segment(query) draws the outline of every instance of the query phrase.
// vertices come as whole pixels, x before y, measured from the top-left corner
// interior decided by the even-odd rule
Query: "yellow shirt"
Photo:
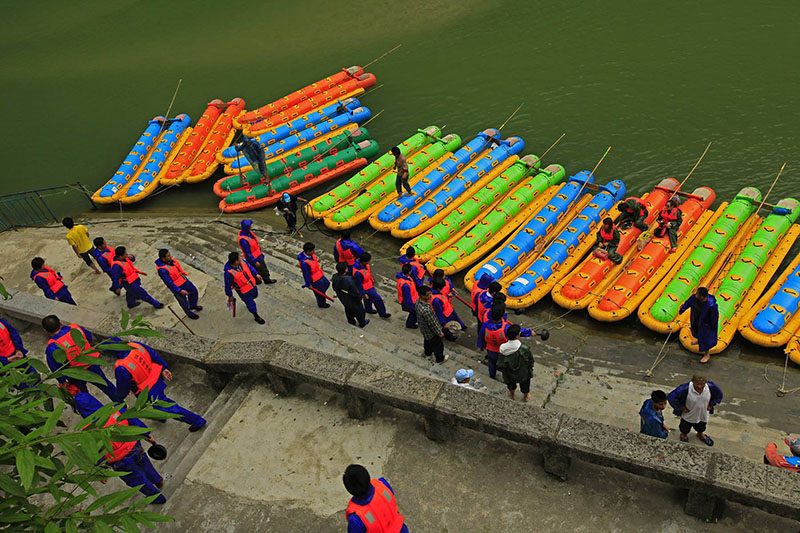
[[[66,237],[68,242],[71,246],[77,246],[79,253],[84,253],[89,251],[93,246],[89,238],[89,234],[87,228],[82,225],[76,225],[71,229],[69,230]]]

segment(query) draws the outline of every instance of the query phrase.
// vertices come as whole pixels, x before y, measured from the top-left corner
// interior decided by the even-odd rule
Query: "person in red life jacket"
[[[478,323],[477,325],[479,331],[480,329],[481,322],[478,316],[479,308],[479,302],[481,297],[488,292],[488,287],[494,282],[494,278],[490,274],[484,273],[477,282],[473,283],[470,296],[472,307],[472,315],[478,319]]]
[[[682,223],[682,214],[679,208],[679,200],[676,196],[672,196],[668,201],[664,209],[659,213],[658,217],[659,225],[654,232],[654,235],[660,238],[667,234],[670,244],[670,253],[674,253],[677,249],[678,231]]]
[[[491,321],[491,316],[492,312],[496,309],[500,309],[503,313],[503,317],[507,319],[506,304],[506,295],[503,293],[498,291],[494,296],[492,302],[491,307],[483,310],[480,318],[482,323],[487,323]]]
[[[304,284],[301,288],[311,288],[319,308],[328,308],[331,306],[327,302],[325,296],[327,290],[330,286],[330,282],[325,276],[319,265],[318,258],[314,253],[315,247],[314,243],[306,242],[303,247],[303,250],[297,257],[304,279]]]
[[[127,254],[125,246],[118,246],[115,250],[115,255],[112,261],[112,289],[115,294],[119,295],[123,287],[126,292],[126,301],[128,309],[140,306],[140,301],[144,301],[150,304],[157,309],[162,309],[164,305],[152,297],[141,285],[140,275],[148,275],[137,269],[134,265],[135,257]]]
[[[22,359],[26,356],[28,352],[24,347],[23,342],[17,330],[9,323],[5,319],[0,319],[0,373],[4,372],[1,368],[8,364]],[[24,383],[21,383],[14,388],[19,390],[30,387],[39,382],[38,373],[35,369],[28,364],[24,364],[19,367],[25,373],[36,376],[35,380],[32,378]]]
[[[346,489],[352,496],[350,500],[346,511],[347,523],[347,533],[408,533],[409,529],[404,522],[404,517],[400,514],[393,490],[385,478],[371,479],[368,471],[363,465],[351,464],[346,469],[343,476],[343,482]]]
[[[407,263],[402,265],[401,272],[396,274],[397,292],[398,301],[402,309],[408,313],[405,327],[411,329],[418,329],[415,307],[418,297],[417,287],[410,275],[413,268],[411,264]]]
[[[113,284],[112,267],[113,259],[115,255],[114,249],[110,247],[103,237],[98,237],[93,240],[94,247],[90,252],[94,258],[101,270],[109,276]],[[114,292],[114,288],[109,288],[110,291]]]
[[[647,207],[639,198],[631,197],[619,203],[618,208],[621,214],[618,224],[622,229],[632,226],[643,232],[648,230],[648,226],[646,220],[648,213]]]
[[[480,333],[481,325],[488,320],[488,314],[492,307],[493,301],[496,295],[502,291],[502,286],[499,282],[493,281],[488,286],[486,291],[481,293],[479,297],[476,300],[475,312],[478,323],[478,339],[480,340],[481,335]]]
[[[67,285],[63,283],[63,279],[60,273],[45,265],[45,260],[40,257],[35,257],[31,262],[32,269],[30,277],[34,282],[43,292],[45,297],[49,299],[58,301],[72,305],[77,305],[69,291]]]
[[[442,289],[442,293],[448,297],[452,301],[454,293],[454,290],[452,282],[448,276],[446,276],[443,269],[435,269],[434,273],[429,278],[428,282],[429,286],[433,286],[434,279],[440,279],[444,280],[445,284],[444,288]]]
[[[486,348],[486,354],[490,379],[496,379],[498,359],[499,359],[499,349],[501,345],[508,341],[507,330],[512,323],[507,320],[504,315],[504,309],[499,306],[492,309],[489,322],[483,323],[478,338],[478,347],[482,349]],[[526,328],[520,328],[520,337],[532,337],[533,331]]]
[[[172,257],[168,249],[160,249],[158,253],[159,258],[155,262],[157,273],[168,289],[171,291],[188,318],[193,319],[198,319],[199,317],[195,312],[203,309],[198,303],[198,291],[191,281],[188,280],[188,276],[177,260]]]
[[[408,263],[412,265],[411,277],[419,289],[424,283],[424,276],[426,271],[423,265],[416,257],[415,247],[409,246],[407,249],[405,254],[399,257],[399,261],[402,265]]]
[[[253,267],[260,277],[259,285],[262,281],[267,284],[274,284],[276,280],[271,279],[269,270],[266,264],[264,255],[261,250],[258,240],[251,228],[253,223],[253,220],[241,220],[241,228],[238,235],[238,242],[245,260],[249,265]]]
[[[224,266],[224,275],[225,293],[228,298],[229,304],[233,304],[235,300],[232,293],[232,289],[235,289],[240,298],[245,304],[247,308],[252,314],[255,321],[259,324],[264,324],[265,320],[259,316],[255,300],[258,296],[257,283],[262,280],[261,276],[257,272],[247,261],[241,261],[238,252],[231,252],[228,257],[228,261]]]
[[[386,312],[385,304],[375,288],[369,263],[372,255],[365,251],[354,264],[353,268],[354,276],[357,285],[364,299],[364,304],[366,313],[371,314],[377,313],[381,318],[387,319],[391,317],[391,314]]]
[[[443,291],[445,287],[445,280],[441,278],[437,278],[433,280],[432,289],[433,293],[432,302],[432,306],[443,328],[443,332],[447,340],[455,341],[456,337],[445,325],[453,321],[458,322],[461,326],[462,331],[468,329],[458,315],[448,297]]]
[[[124,402],[126,397],[132,393],[136,396],[148,389],[148,400],[153,401],[161,401],[173,404],[168,407],[154,406],[154,408],[164,412],[180,415],[178,420],[189,425],[189,431],[194,432],[206,426],[206,420],[201,416],[179,405],[165,394],[166,382],[172,381],[172,373],[168,370],[166,362],[150,347],[140,342],[126,342],[118,338],[111,338],[115,343],[128,345],[128,350],[107,350],[118,358],[115,364],[116,390],[115,402]]]
[[[364,251],[356,242],[351,239],[351,234],[350,230],[345,230],[341,233],[341,237],[335,243],[333,252],[334,258],[336,262],[345,262],[348,267],[348,273],[352,274],[352,268],[356,260]]]
[[[603,221],[601,226],[597,233],[595,250],[603,250],[606,254],[609,260],[616,264],[622,263],[622,257],[617,251],[620,239],[620,233],[613,221],[610,217],[606,217]]]
[[[68,366],[80,368],[97,374],[104,383],[92,383],[113,400],[116,396],[116,390],[99,365],[75,361],[76,357],[95,357],[100,363],[100,354],[96,351],[91,351],[91,345],[93,337],[90,331],[75,324],[64,325],[56,315],[48,315],[42,319],[41,325],[49,337],[45,349],[47,366],[54,372]],[[59,376],[56,381],[63,384],[71,384],[83,392],[87,392],[87,382],[73,377]],[[73,337],[73,333],[79,338],[79,342]]]
[[[344,308],[346,318],[349,324],[363,328],[368,324],[361,294],[353,277],[348,271],[348,265],[343,261],[339,261],[336,266],[337,273],[332,276],[332,287],[337,297]]]
[[[139,487],[140,492],[147,496],[158,495],[152,503],[157,504],[164,504],[167,500],[160,490],[163,486],[163,477],[157,472],[143,448],[139,440],[126,442],[111,442],[112,450],[99,463],[116,471],[127,473],[119,478],[130,487]],[[73,402],[75,410],[85,419],[103,407],[102,403],[90,394],[68,386],[67,390],[73,395]],[[145,429],[149,429],[142,421],[137,418],[118,419],[119,415],[125,412],[126,408],[122,406],[119,411],[112,414],[106,422],[97,421],[97,426],[108,427],[116,424],[137,426]],[[143,435],[146,440],[152,444],[157,443],[149,432]]]

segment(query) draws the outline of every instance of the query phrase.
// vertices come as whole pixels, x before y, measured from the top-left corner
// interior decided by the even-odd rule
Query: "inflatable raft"
[[[373,183],[361,193],[356,195],[352,200],[323,219],[325,225],[332,229],[340,230],[350,228],[368,219],[369,216],[379,210],[397,197],[395,184],[396,173],[392,170]],[[449,134],[418,151],[407,160],[409,167],[409,183],[413,186],[426,180],[428,176],[451,158],[453,150],[457,149],[461,143],[460,137],[455,134]]]
[[[290,94],[254,110],[243,112],[236,118],[236,127],[241,128],[245,125],[267,120],[276,115],[284,114],[307,101],[311,101],[317,106],[328,102],[334,99],[348,97],[358,89],[363,90],[375,84],[376,80],[374,74],[366,73],[360,66],[352,66],[300,89]],[[298,111],[297,116],[303,114],[308,111]]]
[[[591,254],[578,266],[555,285],[552,291],[553,300],[560,306],[570,309],[581,309],[588,306],[593,294],[603,292],[610,281],[617,277],[625,265],[638,250],[637,241],[643,231],[632,225],[626,228],[617,228],[620,236],[617,252],[622,258],[622,263],[616,264],[606,257],[599,257]],[[649,193],[642,198],[641,202],[647,207],[648,215],[645,220],[646,224],[651,225],[656,219],[657,215],[680,184],[674,178],[668,178],[663,180]]]
[[[756,344],[768,347],[778,347],[786,345],[800,334],[800,254],[792,261],[773,285],[744,316],[738,329],[743,337]]]
[[[507,293],[507,306],[511,308],[525,308],[537,302],[580,261],[585,253],[594,245],[597,228],[604,217],[617,214],[615,205],[625,196],[625,184],[619,180],[614,180],[599,188],[597,193],[587,202],[579,202],[580,211],[569,222],[565,227],[558,228],[549,241],[542,240],[542,244],[536,246],[528,258],[509,273],[501,282],[508,286]],[[583,171],[584,179],[591,177],[590,173]]]
[[[800,214],[800,202],[792,198],[786,198],[776,203],[776,209],[764,219],[730,267],[708,290],[716,297],[719,313],[718,343],[710,350],[711,354],[719,353],[729,345],[739,326],[741,320],[756,303],[759,297],[800,233],[800,226],[793,225]],[[699,353],[687,324],[680,329],[680,341],[685,348],[695,353]]]
[[[748,233],[747,229],[757,217],[754,213],[756,207],[755,203],[761,200],[761,193],[755,188],[748,187],[741,190],[730,204],[724,203],[718,208],[709,224],[709,229],[703,236],[686,260],[677,264],[657,287],[651,292],[640,306],[638,312],[640,320],[649,329],[661,333],[667,333],[679,330],[682,323],[688,322],[689,310],[679,315],[679,308],[688,298],[698,286],[708,286],[717,278],[744,237]]]
[[[228,147],[232,142],[236,131],[233,127],[233,118],[244,108],[245,102],[242,98],[235,98],[228,103],[224,112],[217,118],[211,131],[207,136],[199,152],[180,177],[177,182],[198,183],[210,177],[219,167],[218,155]]]
[[[467,268],[491,252],[494,248],[538,211],[554,197],[558,188],[549,186],[559,184],[565,178],[565,169],[559,165],[550,165],[517,185],[493,204],[480,211],[485,204],[479,203],[477,212],[472,220],[461,220],[458,212],[463,209],[468,214],[465,204],[447,217],[439,224],[401,248],[403,252],[410,245],[414,245],[419,258],[427,263],[428,270],[432,273],[438,268],[442,268],[449,275]],[[536,166],[526,155],[504,174],[520,171],[521,163],[527,161],[526,165]],[[471,291],[472,278],[465,276],[465,283]]]
[[[179,151],[168,166],[165,172],[159,180],[162,185],[174,185],[181,182],[184,172],[194,160],[206,141],[220,115],[228,104],[217,98],[209,102],[205,111],[194,127],[186,129],[187,136],[185,141],[181,145]]]
[[[387,152],[357,174],[338,186],[308,203],[305,208],[308,215],[317,218],[322,218],[347,204],[370,186],[391,172],[394,161],[392,154]],[[418,131],[404,141],[397,145],[401,152],[408,158],[441,137],[441,130],[434,125]]]
[[[408,196],[400,196],[384,207],[371,219],[371,225],[376,229],[389,232],[391,223],[400,218],[413,209],[457,174],[466,168],[469,163],[481,156],[486,155],[501,143],[499,130],[494,129],[486,129],[465,145],[460,148],[445,161],[428,173],[411,187],[412,194]]]
[[[713,215],[708,209],[714,201],[716,195],[712,189],[705,187],[695,189],[679,208],[682,214],[682,223],[678,231],[678,246],[675,253],[669,254],[670,244],[667,236],[653,237],[645,247],[633,257],[631,261],[613,281],[608,284],[608,289],[593,297],[588,307],[590,316],[600,321],[609,322],[621,320],[633,313],[644,299],[663,279],[674,265],[682,263],[708,225]]]
[[[512,136],[484,157],[479,158],[427,198],[415,208],[387,226],[376,219],[369,219],[373,228],[389,227],[392,236],[401,239],[408,239],[418,235],[435,225],[455,209],[496,178],[518,160],[518,155],[524,147],[522,139]]]
[[[291,169],[287,169],[285,173],[264,183],[253,186],[246,186],[227,195],[219,204],[220,210],[227,213],[235,213],[255,210],[275,204],[284,192],[298,194],[308,189],[349,172],[355,171],[365,166],[370,158],[376,156],[379,151],[379,146],[374,140],[364,140],[327,155],[319,160]]]

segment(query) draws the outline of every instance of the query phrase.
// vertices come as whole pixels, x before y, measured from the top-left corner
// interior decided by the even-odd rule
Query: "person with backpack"
[[[524,402],[529,402],[532,396],[530,389],[531,382],[533,375],[534,360],[530,349],[519,340],[522,329],[519,325],[511,324],[506,330],[507,341],[499,346],[498,368],[502,371],[503,380],[507,386],[507,395],[515,401],[515,392],[518,384],[522,394]]]

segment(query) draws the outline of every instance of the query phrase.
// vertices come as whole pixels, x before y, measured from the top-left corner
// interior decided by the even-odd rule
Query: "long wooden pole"
[[[591,172],[589,177],[592,177],[611,149],[610,145],[595,166]],[[588,177],[584,182],[575,199],[579,199],[581,194],[583,190],[587,185],[589,181]]]
[[[540,160],[555,147],[566,134],[567,133],[562,133],[560,137],[548,147],[546,151],[539,156]]]
[[[767,199],[770,195],[774,187],[777,183],[781,175],[787,164],[787,162],[784,162],[779,171],[775,179],[772,184],[767,193],[763,198],[756,212],[757,213],[764,205]]]
[[[512,119],[520,110],[524,105],[524,102],[518,106],[506,120],[498,129],[498,130],[502,130]]]
[[[684,179],[674,191],[670,198],[674,197],[677,193],[677,192],[681,190],[683,186],[693,173],[696,170],[708,151],[712,143],[713,142],[709,142],[705,149],[695,164]]]

